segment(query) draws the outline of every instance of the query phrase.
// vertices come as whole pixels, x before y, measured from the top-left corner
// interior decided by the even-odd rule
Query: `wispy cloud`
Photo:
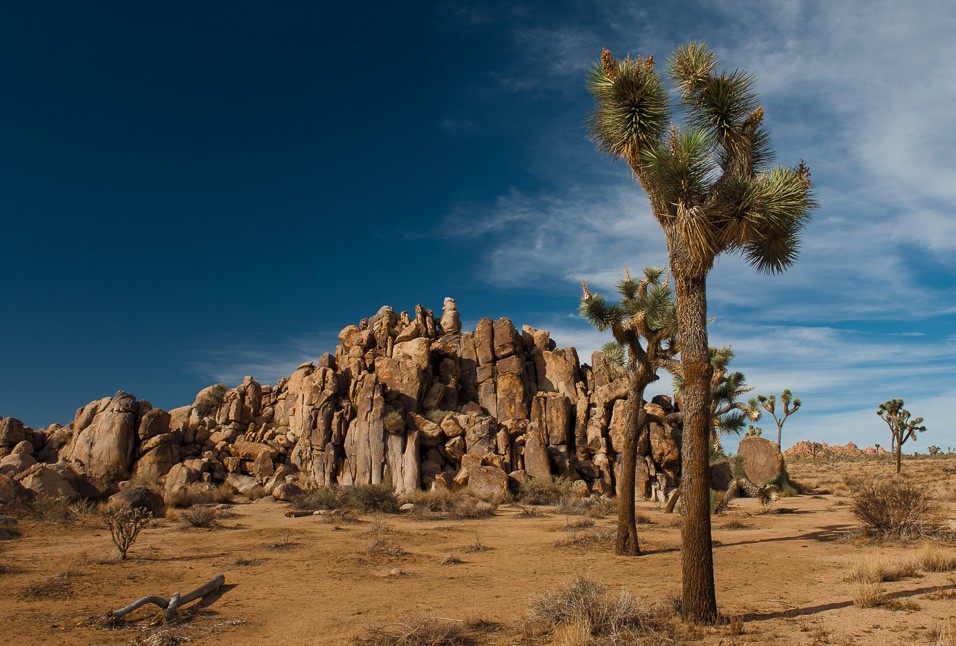
[[[722,1],[701,2],[697,8],[723,16],[714,26],[697,25],[691,37],[709,40],[727,66],[744,66],[754,72],[782,163],[809,160],[821,207],[804,233],[798,265],[782,276],[761,276],[735,256],[722,257],[711,277],[710,294],[714,343],[732,343],[750,382],[769,392],[787,387],[806,393],[804,411],[793,421],[794,441],[804,435],[835,441],[883,441],[875,399],[905,395],[928,421],[936,414],[937,432],[956,445],[941,402],[954,401],[944,386],[956,380],[954,345],[940,338],[940,324],[956,314],[956,286],[944,277],[956,274],[956,182],[956,161],[950,152],[956,147],[956,79],[947,68],[956,57],[956,14],[935,0],[917,4],[844,2],[743,3]],[[548,291],[571,290],[584,277],[601,290],[611,290],[624,265],[664,264],[665,242],[640,190],[596,154],[580,162],[581,182],[567,181],[568,173],[554,169],[552,186],[535,193],[513,190],[486,204],[464,203],[448,216],[438,235],[472,237],[488,248],[482,278],[500,288],[533,284]],[[533,92],[551,91],[581,106],[584,70],[602,46],[665,55],[673,44],[649,28],[647,12],[624,2],[608,5],[596,22],[564,22],[531,29],[515,27],[517,69],[535,70]],[[580,135],[549,128],[537,153],[544,173],[555,150],[580,150],[567,142]],[[599,347],[604,341],[585,328],[549,320],[553,337],[574,339],[578,349]],[[523,79],[511,69],[501,77]]]
[[[337,332],[321,331],[312,334],[279,339],[272,339],[268,342],[213,339],[209,339],[195,354],[195,359],[186,365],[189,370],[200,377],[213,383],[222,383],[230,387],[240,384],[245,376],[252,376],[262,384],[274,385],[282,378],[291,375],[297,366],[307,361],[313,360],[325,352],[334,353],[337,342]]]

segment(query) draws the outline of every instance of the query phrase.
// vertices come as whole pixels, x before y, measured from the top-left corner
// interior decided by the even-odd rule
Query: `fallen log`
[[[180,607],[190,602],[204,597],[220,588],[225,583],[224,574],[219,574],[204,585],[182,596],[177,591],[169,599],[158,595],[148,595],[120,609],[108,612],[102,620],[106,623],[112,623],[146,604],[153,604],[163,609],[163,619],[167,622],[172,621],[176,616]]]

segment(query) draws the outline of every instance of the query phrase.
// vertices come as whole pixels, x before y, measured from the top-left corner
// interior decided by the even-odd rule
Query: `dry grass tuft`
[[[397,542],[386,539],[377,539],[366,547],[366,552],[375,556],[385,556],[393,558],[403,558],[408,554]]]
[[[485,643],[487,633],[499,630],[499,626],[493,622],[478,620],[463,621],[436,617],[425,617],[418,615],[411,615],[399,622],[366,628],[360,635],[353,638],[353,643],[360,646],[470,646]]]
[[[215,508],[203,505],[197,505],[180,511],[178,514],[179,519],[187,526],[195,528],[208,528],[217,527],[220,516],[219,512]]]
[[[931,637],[934,641],[935,646],[956,646],[956,616],[951,616],[933,631],[935,632]]]
[[[854,588],[852,598],[854,605],[860,608],[873,608],[884,604],[886,600],[886,592],[881,582],[877,581],[859,581]]]
[[[72,588],[71,579],[79,574],[75,571],[67,570],[56,575],[46,580],[30,584],[21,590],[18,596],[20,599],[29,601],[46,600],[68,600],[73,598],[75,594]]]
[[[584,547],[588,548],[597,547],[610,547],[616,539],[616,532],[609,530],[598,530],[586,532],[575,532],[569,537],[554,542],[552,545],[556,547]]]
[[[623,644],[646,643],[673,643],[673,634],[662,610],[649,607],[625,591],[615,595],[609,594],[607,586],[584,576],[579,576],[570,582],[552,591],[547,591],[531,600],[527,614],[526,635],[531,640],[551,637],[554,644],[585,644],[600,643]]]
[[[922,570],[928,572],[946,572],[956,569],[956,554],[945,551],[936,545],[928,544],[923,547],[916,555],[916,561]]]

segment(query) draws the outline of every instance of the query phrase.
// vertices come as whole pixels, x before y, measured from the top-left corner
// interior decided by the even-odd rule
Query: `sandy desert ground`
[[[120,561],[99,515],[74,524],[50,524],[21,519],[16,528],[23,536],[0,544],[0,641],[7,644],[124,644],[129,643],[348,644],[374,626],[412,624],[424,617],[460,622],[475,644],[552,643],[546,638],[532,643],[526,635],[527,609],[535,596],[566,584],[580,574],[665,608],[680,585],[680,517],[665,514],[653,503],[641,503],[639,511],[649,521],[639,526],[644,555],[633,559],[613,555],[614,513],[595,518],[563,514],[544,506],[539,517],[526,517],[518,507],[504,503],[493,517],[475,520],[415,519],[402,515],[359,515],[353,523],[326,516],[286,517],[287,505],[268,500],[231,504],[215,529],[187,528],[173,513],[143,531],[125,561]],[[752,499],[735,500],[726,513],[713,518],[718,602],[729,623],[712,629],[672,625],[648,642],[718,644],[952,644],[956,639],[956,570],[937,572],[904,566],[926,551],[956,559],[956,546],[930,542],[900,543],[862,540],[849,506],[849,483],[855,475],[890,476],[889,462],[791,463],[793,479],[817,487],[817,492],[779,500],[768,512]],[[167,595],[195,588],[219,573],[225,574],[226,586],[172,627],[149,627],[147,609],[137,611],[124,626],[107,630],[90,625],[89,619],[148,594]],[[905,462],[906,475],[925,481],[944,506],[947,524],[956,530],[956,456]],[[867,609],[853,604],[861,584],[850,579],[863,562],[899,568],[898,579],[884,582],[883,604]],[[560,634],[551,641],[584,643]],[[380,552],[368,549],[379,540]]]

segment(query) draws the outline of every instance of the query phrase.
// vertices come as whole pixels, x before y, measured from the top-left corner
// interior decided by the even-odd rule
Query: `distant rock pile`
[[[784,458],[789,460],[816,459],[850,459],[868,456],[878,456],[890,455],[890,452],[879,446],[860,449],[855,443],[850,442],[842,446],[816,442],[800,441],[783,452]]]
[[[422,306],[416,307],[414,319],[385,305],[373,316],[340,331],[336,352],[304,364],[274,386],[262,385],[249,376],[235,389],[216,384],[199,392],[191,405],[164,411],[123,391],[80,407],[71,423],[37,432],[13,418],[0,418],[0,501],[40,493],[92,497],[110,494],[121,480],[162,483],[168,491],[198,482],[231,484],[238,489],[260,486],[281,496],[306,487],[390,482],[397,491],[468,488],[488,496],[503,492],[524,478],[560,475],[573,481],[576,492],[614,495],[619,453],[623,447],[625,379],[611,380],[604,371],[580,364],[574,347],[559,349],[546,331],[524,326],[519,333],[509,319],[480,319],[474,331],[463,333],[455,301],[447,297],[440,320]],[[639,442],[638,495],[660,499],[679,482],[680,430],[665,422],[675,405],[661,395],[644,406],[654,420]],[[596,354],[591,365],[603,365]]]

